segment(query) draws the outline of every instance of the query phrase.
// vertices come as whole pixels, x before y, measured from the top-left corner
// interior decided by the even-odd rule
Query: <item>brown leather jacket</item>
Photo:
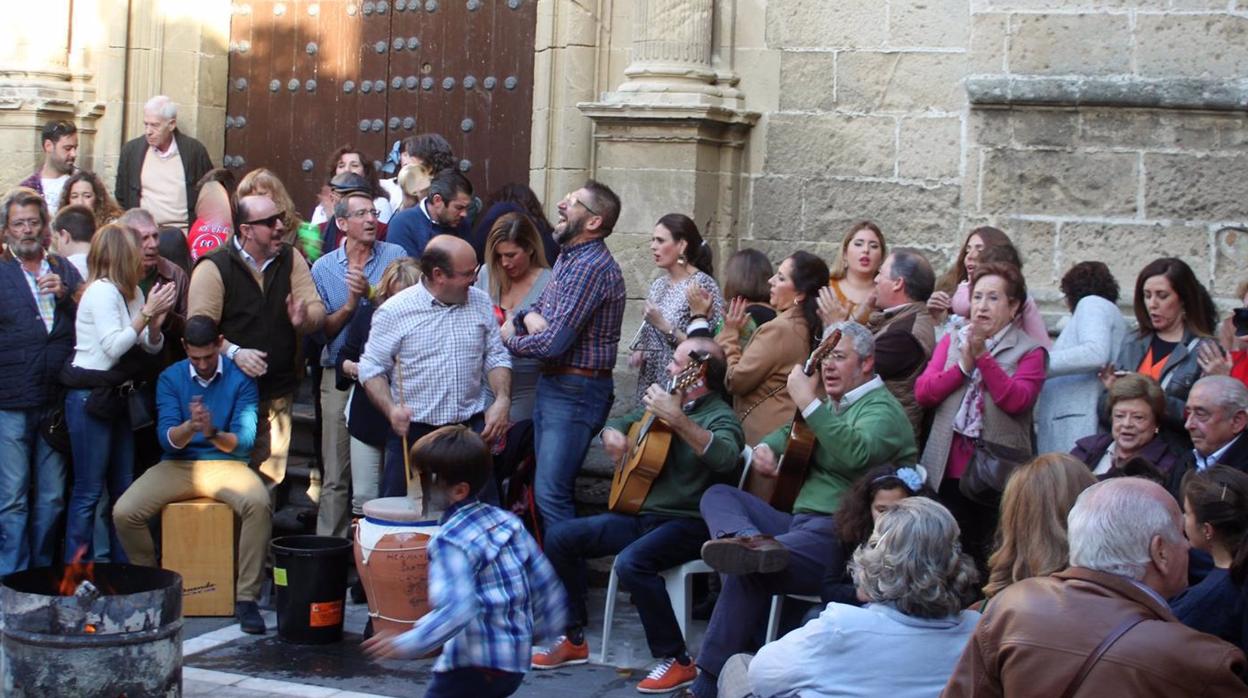
[[[793,421],[796,409],[786,387],[787,378],[794,365],[803,363],[811,352],[810,333],[800,307],[795,305],[759,327],[742,350],[737,329],[726,326],[714,339],[725,352],[727,367],[725,385],[734,398],[734,408],[745,432],[747,444],[754,445],[767,435]]]
[[[1011,585],[988,603],[987,608],[941,696],[945,698],[999,696],[1041,696],[1058,698],[1086,660],[1101,641],[1127,619],[1146,618],[1119,639],[1093,667],[1075,695],[1080,697],[1127,696],[1134,698],[1159,698],[1248,696],[1248,688],[1238,676],[1245,666],[1245,655],[1235,646],[1182,625],[1162,601],[1126,577],[1075,567],[1051,576],[1024,580]]]

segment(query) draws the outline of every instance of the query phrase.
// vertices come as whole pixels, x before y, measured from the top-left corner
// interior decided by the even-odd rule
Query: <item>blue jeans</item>
[[[656,658],[676,657],[685,650],[685,644],[660,572],[700,557],[701,546],[708,538],[707,527],[701,519],[607,513],[590,517],[570,519],[548,527],[544,543],[544,551],[564,584],[569,602],[569,630],[584,627],[588,620],[586,601],[586,559],[616,554],[614,566],[622,588],[630,592],[640,617],[650,650]]]
[[[521,684],[525,674],[478,667],[454,668],[444,672],[433,672],[431,681],[424,698],[461,698],[465,696],[476,698],[504,698],[513,694]]]
[[[403,457],[403,440],[392,432],[388,438],[384,456],[382,475],[379,487],[379,497],[398,497],[407,496],[407,480]],[[422,423],[409,423],[407,443],[409,451],[419,439],[441,427]],[[499,505],[497,481],[492,474],[477,496],[481,501],[490,504]],[[484,413],[478,413],[462,424],[479,434],[484,428]]]
[[[71,437],[74,480],[68,508],[65,559],[71,560],[79,549],[86,549],[85,560],[96,560],[93,541],[97,507],[107,486],[109,502],[115,502],[133,481],[134,445],[128,414],[124,412],[108,420],[102,420],[86,412],[86,404],[90,390],[75,389],[67,391],[65,414]],[[125,562],[124,550],[118,541],[109,516],[108,526],[113,562]]]
[[[38,424],[45,411],[42,407],[16,410],[0,410],[0,576],[31,567],[52,565],[57,541],[54,537],[58,521],[65,508],[66,463],[64,457],[47,443],[38,433]]]
[[[542,375],[538,382],[534,413],[536,466],[534,480],[535,499],[546,528],[575,517],[574,496],[575,478],[583,463],[591,440],[603,427],[613,399],[613,380],[609,377],[597,378],[573,375]]]

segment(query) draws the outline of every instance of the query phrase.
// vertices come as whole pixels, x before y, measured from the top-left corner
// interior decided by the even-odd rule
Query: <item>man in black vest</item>
[[[218,322],[224,338],[222,352],[258,382],[261,426],[267,418],[269,429],[259,427],[251,461],[271,488],[284,479],[291,432],[291,402],[301,378],[296,362],[297,336],[319,331],[325,320],[325,308],[315,288],[305,259],[282,241],[284,232],[283,213],[268,196],[247,196],[238,202],[237,231],[232,240],[199,260],[192,273],[188,316],[205,315]]]

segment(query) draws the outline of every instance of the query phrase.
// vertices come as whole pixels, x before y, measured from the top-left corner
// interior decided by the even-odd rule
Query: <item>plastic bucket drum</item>
[[[275,559],[273,573],[275,587],[279,638],[298,644],[324,644],[341,641],[343,632],[344,606],[352,542],[338,537],[306,535],[293,535],[274,539],[270,544]]]

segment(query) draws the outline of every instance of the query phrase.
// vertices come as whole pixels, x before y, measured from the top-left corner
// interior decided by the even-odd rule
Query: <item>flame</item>
[[[59,596],[73,596],[81,583],[85,581],[94,581],[94,562],[82,562],[88,548],[84,545],[77,550],[70,564],[66,566],[58,588]]]
[[[86,624],[84,628],[84,632],[88,634],[95,634],[97,631],[96,626],[92,624]]]

